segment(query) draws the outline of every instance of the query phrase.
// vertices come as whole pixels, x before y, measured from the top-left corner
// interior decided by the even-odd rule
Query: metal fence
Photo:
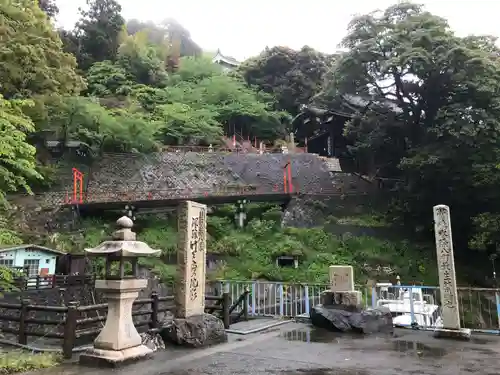
[[[249,315],[255,317],[278,317],[289,318],[309,316],[311,307],[320,303],[320,297],[322,292],[330,289],[329,284],[300,284],[280,282],[260,281],[232,281],[222,280],[207,286],[207,294],[219,294],[226,288],[234,302],[246,289],[249,291],[248,302]],[[359,286],[355,288],[362,292],[364,307],[386,306],[391,310],[395,326],[424,330],[437,328],[442,325],[439,287],[409,285],[392,285],[373,287]],[[458,298],[461,326],[477,332],[500,334],[500,289],[458,287]]]
[[[227,281],[223,280],[212,286],[213,290],[210,292],[216,294],[226,288],[229,292],[232,300],[237,299],[245,290],[249,290],[248,303],[249,315],[256,317],[272,317],[276,316],[292,318],[303,315],[309,315],[311,307],[320,303],[320,297],[322,292],[329,289],[329,284],[299,284],[279,282],[263,281]],[[361,287],[357,290],[362,290],[364,306],[369,307],[370,303],[370,289]]]

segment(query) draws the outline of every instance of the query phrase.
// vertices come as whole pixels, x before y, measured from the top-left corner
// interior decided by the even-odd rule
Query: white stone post
[[[293,151],[291,152],[295,151],[295,147],[294,134],[292,131],[290,134],[290,149]]]
[[[205,306],[206,259],[206,219],[207,209],[206,205],[190,201],[184,201],[179,205],[178,212],[178,238],[177,261],[177,278],[175,296],[177,318],[187,318],[191,316],[203,315]]]
[[[437,336],[441,337],[456,338],[466,338],[470,337],[470,330],[464,330],[460,328],[460,321],[455,271],[453,247],[450,213],[449,207],[445,205],[437,205],[433,207],[436,247],[439,278],[443,325],[443,329],[436,330]]]

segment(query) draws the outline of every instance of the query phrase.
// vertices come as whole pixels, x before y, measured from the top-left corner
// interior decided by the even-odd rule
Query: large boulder
[[[202,347],[227,342],[227,335],[222,320],[211,314],[205,314],[184,318],[175,318],[158,332],[165,343],[169,343],[191,347]]]
[[[317,305],[312,308],[310,314],[311,323],[315,326],[333,331],[347,332],[372,333],[378,332],[393,333],[393,325],[391,312],[387,308],[383,307],[367,310],[357,309],[352,306],[332,305],[328,306],[322,305]]]

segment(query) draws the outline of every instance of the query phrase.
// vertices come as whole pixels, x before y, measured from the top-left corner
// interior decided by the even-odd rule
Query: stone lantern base
[[[154,352],[143,344],[132,348],[124,349],[119,351],[111,350],[103,350],[94,348],[89,350],[80,356],[79,361],[81,365],[96,367],[117,367],[131,363],[139,360],[148,358]]]
[[[95,288],[103,292],[108,302],[108,313],[105,325],[99,335],[94,342],[94,347],[81,355],[79,362],[84,365],[101,366],[99,365],[112,366],[118,366],[136,360],[143,358],[154,352],[143,344],[141,338],[134,325],[132,318],[132,309],[134,300],[138,297],[139,291],[143,289],[147,286],[147,280],[141,279],[124,279],[122,280],[97,280]]]

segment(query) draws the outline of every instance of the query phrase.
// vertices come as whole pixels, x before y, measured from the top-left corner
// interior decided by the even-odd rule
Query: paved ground
[[[190,351],[175,349],[157,353],[153,359],[141,362],[116,370],[92,370],[74,366],[42,372],[43,375],[103,375],[112,372],[117,375],[371,375],[455,375],[462,374],[495,375],[500,374],[500,338],[493,336],[475,336],[471,342],[460,342],[434,339],[429,332],[417,332],[406,330],[398,330],[393,337],[359,336],[349,336],[322,332],[301,323],[290,323],[267,332],[243,336],[231,334],[229,343],[212,348]]]

